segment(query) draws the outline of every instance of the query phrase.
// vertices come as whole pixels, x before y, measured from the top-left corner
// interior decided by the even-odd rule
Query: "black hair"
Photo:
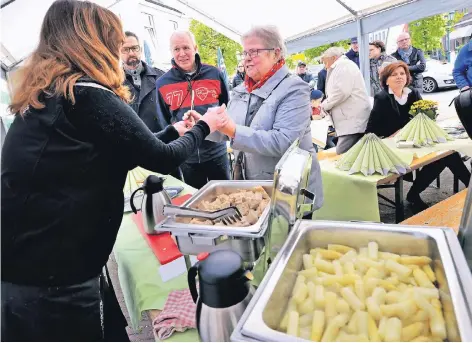
[[[138,42],[139,44],[139,39],[137,35],[134,33],[130,31],[125,31],[125,36],[128,37],[132,37],[136,38],[136,39]]]
[[[376,40],[374,41],[369,43],[369,45],[373,45],[380,49],[382,53],[386,51],[385,45],[382,41],[378,40]]]

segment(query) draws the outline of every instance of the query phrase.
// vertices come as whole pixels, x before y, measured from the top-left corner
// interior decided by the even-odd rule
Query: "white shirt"
[[[389,94],[394,94],[394,97],[397,102],[401,105],[405,105],[408,99],[408,95],[413,91],[409,88],[405,87],[402,91],[402,95],[401,97],[397,97],[393,92],[389,86]]]

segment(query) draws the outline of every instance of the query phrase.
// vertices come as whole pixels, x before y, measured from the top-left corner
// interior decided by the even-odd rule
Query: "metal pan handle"
[[[311,202],[309,203],[305,203],[299,204],[297,205],[298,209],[298,213],[300,213],[313,212],[315,207],[316,195],[310,191],[305,188],[304,188],[300,190],[300,194],[311,200]]]

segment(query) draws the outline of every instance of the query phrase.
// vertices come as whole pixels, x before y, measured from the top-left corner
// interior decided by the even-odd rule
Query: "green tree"
[[[217,48],[220,47],[224,58],[227,71],[229,75],[234,74],[238,62],[237,57],[237,53],[242,51],[242,48],[240,44],[219,33],[206,25],[196,20],[192,19],[190,25],[190,30],[195,36],[197,43],[199,52],[202,62],[216,66],[217,64]]]
[[[322,55],[328,48],[335,46],[342,47],[347,50],[348,48],[349,50],[350,41],[348,40],[344,40],[340,41],[312,48],[305,50],[304,53],[307,59],[307,62],[311,62],[311,63],[315,62],[315,59]]]
[[[412,22],[409,24],[409,28],[411,35],[412,40],[412,44],[416,47],[421,49],[427,52],[442,47],[441,42],[442,38],[446,32],[446,20],[443,15],[437,15],[429,17],[423,19]]]
[[[409,23],[409,28],[411,35],[413,45],[427,52],[431,51],[435,49],[442,48],[442,38],[446,33],[446,27],[450,28],[462,18],[464,14],[456,11],[452,20],[448,21],[448,13],[436,15]]]

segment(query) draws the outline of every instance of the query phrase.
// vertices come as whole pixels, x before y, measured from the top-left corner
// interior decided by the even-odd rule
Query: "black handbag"
[[[454,100],[454,104],[456,109],[457,114],[469,136],[472,138],[472,88],[461,92]]]

